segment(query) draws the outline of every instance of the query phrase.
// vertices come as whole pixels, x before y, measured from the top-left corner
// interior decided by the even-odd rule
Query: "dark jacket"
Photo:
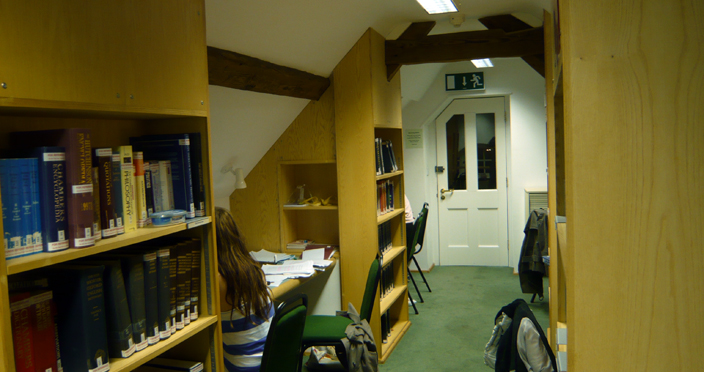
[[[548,256],[548,246],[547,242],[548,238],[547,214],[545,209],[537,209],[531,213],[524,229],[525,237],[522,245],[519,265],[518,270],[521,287],[523,293],[538,293],[542,298],[543,292],[543,286],[542,277],[548,272],[541,256]]]
[[[520,357],[517,346],[517,336],[520,325],[523,318],[527,318],[532,321],[548,354],[553,370],[557,371],[555,357],[544,333],[527,303],[522,299],[517,299],[510,304],[503,307],[497,314],[495,321],[503,312],[512,319],[511,326],[500,338],[496,357],[495,372],[507,372],[511,371],[522,372],[528,371]]]

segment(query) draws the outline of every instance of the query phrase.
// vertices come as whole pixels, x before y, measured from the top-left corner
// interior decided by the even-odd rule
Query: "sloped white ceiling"
[[[476,19],[485,16],[512,13],[533,26],[541,24],[542,10],[551,7],[551,0],[454,0],[467,20],[460,28],[450,25],[448,15],[429,15],[413,0],[206,0],[207,45],[251,56],[277,64],[328,77],[336,65],[370,26],[389,39],[395,39],[412,22],[433,20],[438,23],[431,33],[445,33],[483,29]],[[213,172],[216,206],[229,207],[228,197],[233,191],[234,175],[219,173],[222,167],[231,163],[248,174],[309,101],[301,99],[256,93],[211,86],[210,99]],[[435,64],[415,66],[410,70],[414,76],[404,76],[402,88],[404,102],[422,97],[427,86],[441,68]]]

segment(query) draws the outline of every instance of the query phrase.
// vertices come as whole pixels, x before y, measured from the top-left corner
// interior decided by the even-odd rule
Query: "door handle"
[[[440,190],[441,196],[441,200],[445,200],[445,198],[446,198],[444,194],[446,193],[450,193],[451,196],[454,192],[454,189],[449,189],[447,190],[443,188],[443,189]]]

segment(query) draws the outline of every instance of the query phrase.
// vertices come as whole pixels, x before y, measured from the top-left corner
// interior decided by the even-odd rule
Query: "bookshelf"
[[[204,1],[186,1],[173,4],[153,0],[127,3],[97,3],[85,0],[62,0],[45,4],[39,9],[26,2],[7,3],[0,15],[0,31],[4,36],[0,43],[0,153],[10,148],[9,132],[69,128],[87,128],[91,130],[91,148],[129,145],[129,136],[199,132],[201,136],[206,190],[206,216],[213,216],[210,153],[210,135]],[[203,362],[207,371],[221,370],[221,337],[218,325],[219,303],[216,276],[215,236],[211,217],[204,217],[165,227],[149,227],[100,241],[94,247],[39,254],[6,260],[4,248],[0,252],[0,370],[15,371],[9,304],[8,280],[19,273],[30,274],[35,270],[109,251],[117,252],[134,244],[166,236],[198,237],[202,241],[200,295],[202,302],[199,319],[170,337],[125,359],[111,358],[111,371],[129,371],[157,356],[184,355]]]
[[[388,312],[392,330],[386,343],[381,343],[379,359],[384,363],[410,326],[408,315],[405,237],[403,154],[401,114],[400,76],[387,82],[384,58],[384,38],[370,28],[336,67],[333,73],[335,98],[335,123],[339,204],[339,219],[341,258],[342,304],[352,303],[360,307],[364,289],[364,280],[359,279],[359,272],[367,272],[372,261],[379,252],[378,227],[386,223],[390,224],[392,248],[384,252],[382,262],[383,267],[393,264],[394,290],[382,298],[380,290],[377,294],[370,323],[376,340],[381,340],[381,316]],[[398,171],[376,176],[375,138],[391,141],[396,155]],[[392,181],[394,188],[394,211],[381,215],[377,215],[377,181]]]
[[[278,185],[280,212],[280,231],[281,240],[280,251],[290,253],[300,253],[300,250],[287,250],[287,244],[296,240],[304,239],[311,240],[319,244],[339,245],[339,231],[337,197],[337,182],[336,161],[283,161],[279,163],[278,180]],[[304,185],[304,198],[316,197],[321,200],[328,198],[333,205],[307,206],[287,206],[286,204],[296,201],[299,195],[297,187]]]

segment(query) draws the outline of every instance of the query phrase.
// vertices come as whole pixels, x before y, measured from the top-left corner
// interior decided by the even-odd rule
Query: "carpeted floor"
[[[513,268],[450,266],[436,267],[429,273],[425,273],[433,293],[429,293],[418,273],[413,273],[425,302],[421,304],[409,280],[410,294],[416,298],[419,315],[415,314],[411,305],[409,317],[412,323],[411,327],[384,364],[380,365],[380,372],[447,371],[478,372],[488,372],[492,369],[483,364],[483,356],[484,348],[492,332],[494,317],[500,308],[518,298],[522,298],[528,302],[545,333],[549,325],[548,298],[548,282],[546,277],[544,283],[545,298],[541,302],[537,297],[534,304],[530,304],[531,295],[521,293],[518,275],[513,275]]]

